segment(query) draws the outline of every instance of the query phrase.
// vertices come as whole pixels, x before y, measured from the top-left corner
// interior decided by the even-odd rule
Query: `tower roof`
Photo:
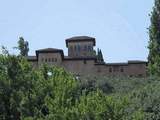
[[[44,49],[40,49],[35,51],[42,53],[40,52],[44,53],[47,52],[45,53],[50,52],[57,52],[64,51],[62,49],[50,48],[46,48]]]
[[[50,48],[44,48],[46,49],[42,49],[36,50],[36,55],[37,57],[39,53],[59,53],[63,56],[61,57],[64,57],[64,54],[62,49]]]
[[[71,42],[87,42],[85,41],[89,42],[87,41],[91,42],[89,41],[93,42],[94,46],[95,46],[96,43],[95,38],[87,36],[76,36],[74,37],[73,37],[66,39],[66,45],[68,48],[68,43]]]

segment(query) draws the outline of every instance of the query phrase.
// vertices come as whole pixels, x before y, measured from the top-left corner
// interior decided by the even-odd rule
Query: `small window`
[[[44,58],[42,58],[41,61],[44,62]]]
[[[143,77],[143,75],[142,74],[138,74],[138,77]]]
[[[55,58],[55,62],[57,62],[57,58]]]
[[[51,62],[51,59],[49,57],[48,62]]]
[[[89,44],[88,49],[88,51],[92,51],[92,48]]]
[[[78,47],[78,52],[80,52],[81,48],[79,44]]]
[[[45,62],[47,62],[47,58],[46,57]]]
[[[74,48],[76,52],[77,50],[77,46],[75,44]]]
[[[119,70],[122,72],[124,72],[124,69],[122,68]]]
[[[133,77],[133,75],[128,76],[131,77]]]
[[[113,69],[114,72],[119,72],[119,66],[114,66]]]
[[[86,51],[87,50],[87,46],[85,45],[84,47],[84,51]]]
[[[85,63],[83,64],[87,64],[87,61],[86,60],[82,61]]]
[[[112,68],[109,68],[109,72],[112,72]]]
[[[54,58],[52,58],[52,62],[54,62]]]

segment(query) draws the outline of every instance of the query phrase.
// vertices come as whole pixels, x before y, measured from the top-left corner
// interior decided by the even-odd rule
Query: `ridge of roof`
[[[65,40],[88,40],[95,39],[95,38],[87,36],[76,36],[72,37]]]
[[[71,42],[79,42],[92,41],[94,45],[94,47],[96,43],[95,38],[87,36],[77,36],[73,37],[66,39],[66,45],[68,48],[68,43]]]
[[[45,49],[40,49],[35,51],[41,52],[42,51],[47,51],[45,52],[50,51],[64,51],[62,49],[52,48],[43,48]]]

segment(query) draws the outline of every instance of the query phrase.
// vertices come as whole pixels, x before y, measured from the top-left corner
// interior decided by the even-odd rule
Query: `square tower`
[[[93,49],[96,43],[95,40],[96,39],[91,37],[85,36],[77,36],[75,37],[71,37],[73,38],[66,39],[66,45],[68,49],[68,56],[70,57],[74,57],[72,58],[77,57],[94,57],[95,53],[94,55],[94,49]]]

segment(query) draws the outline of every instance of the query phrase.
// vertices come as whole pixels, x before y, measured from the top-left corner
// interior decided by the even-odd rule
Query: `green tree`
[[[29,49],[29,45],[28,41],[25,41],[23,37],[19,37],[18,46],[19,47],[15,47],[20,51],[20,55],[23,56],[28,56]]]
[[[1,46],[1,50],[2,54],[7,55],[9,54],[9,52],[5,46]]]
[[[34,89],[33,84],[34,86],[34,82],[32,78],[32,70],[26,60],[16,56],[12,55],[0,55],[0,102],[1,100],[0,105],[1,109],[0,110],[0,119],[9,120],[20,120],[20,118],[22,114],[22,107],[25,100],[28,99],[31,92],[31,89]]]
[[[160,0],[155,0],[155,5],[154,3],[153,11],[151,13],[151,24],[149,28],[149,47],[148,45],[149,50],[149,54],[148,59],[149,63],[148,68],[149,74],[154,75],[160,75]]]
[[[104,62],[103,55],[101,49],[98,48],[97,53],[97,58],[98,62]]]

